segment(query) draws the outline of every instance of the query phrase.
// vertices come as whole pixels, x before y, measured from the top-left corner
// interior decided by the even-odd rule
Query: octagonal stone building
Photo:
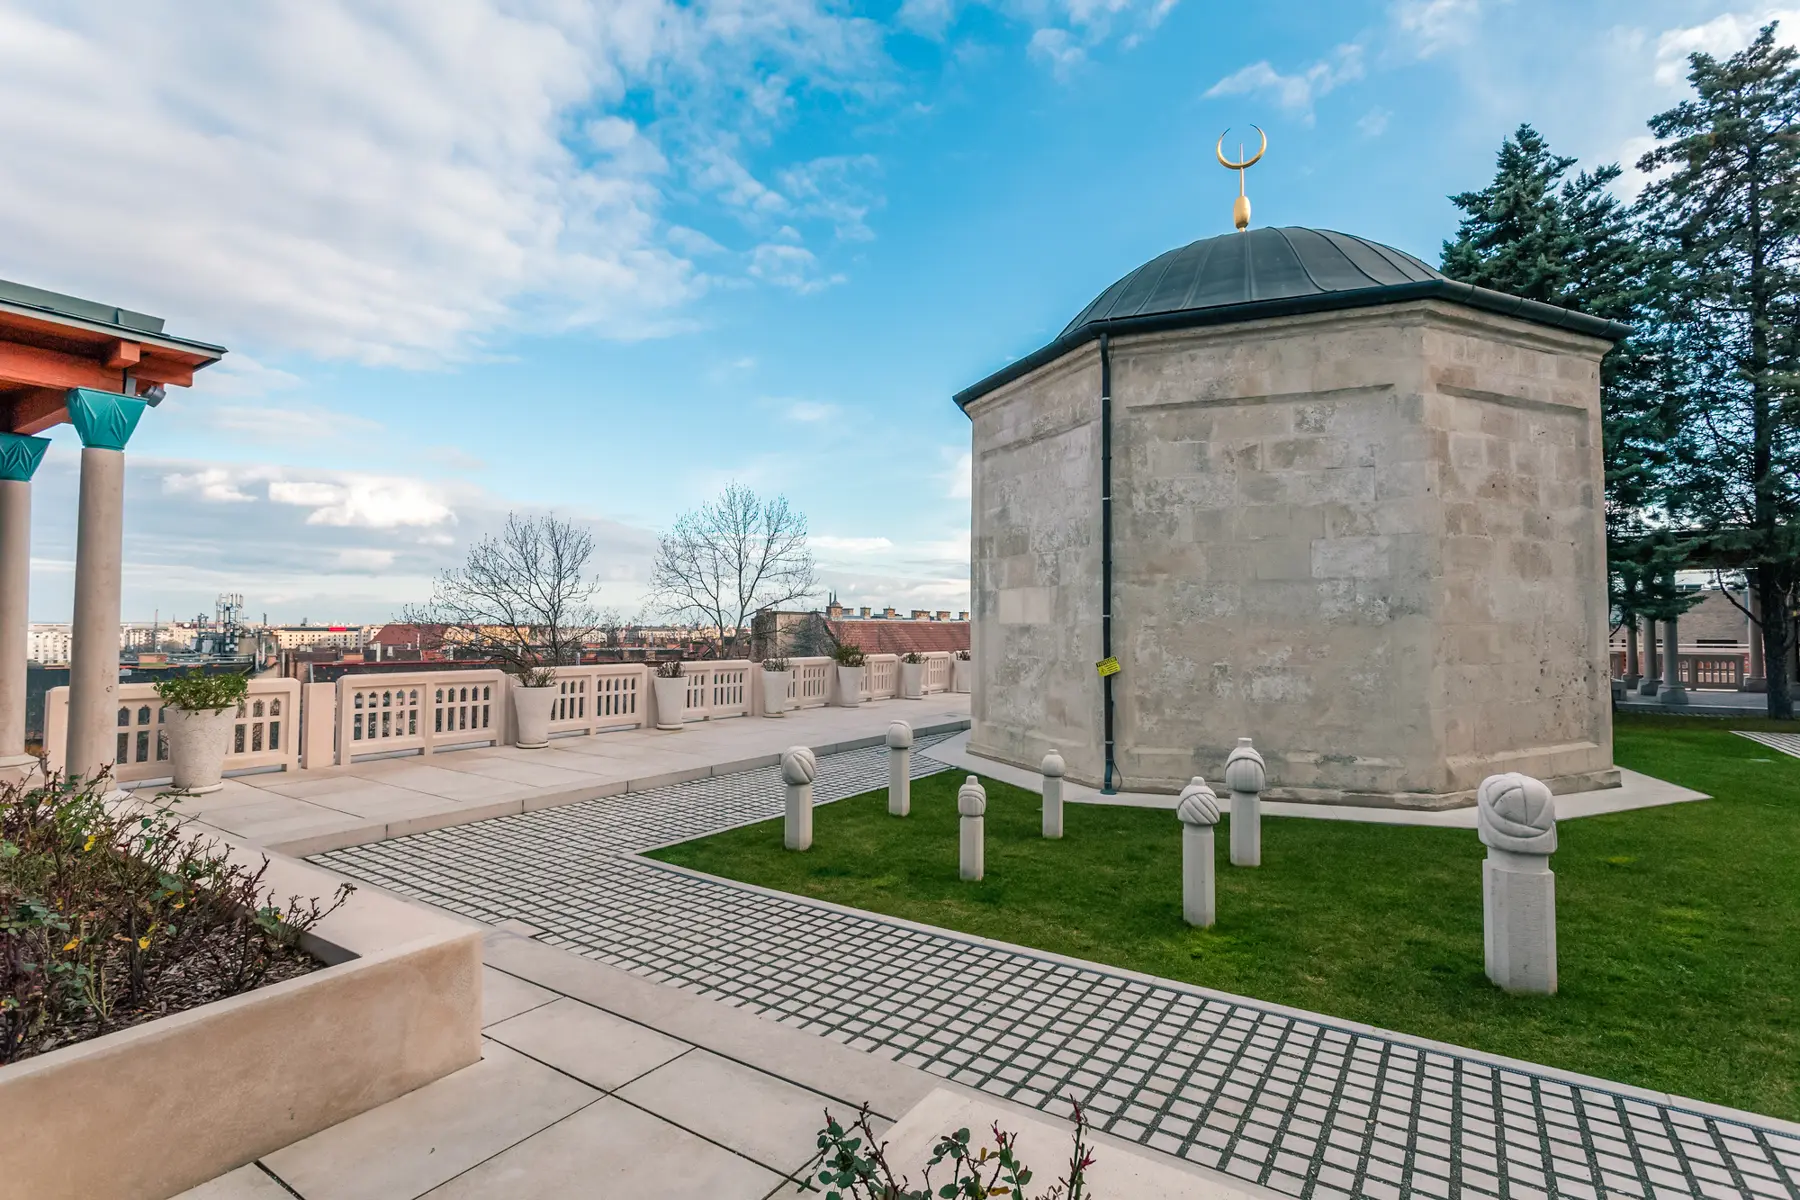
[[[1104,290],[1053,342],[956,395],[973,428],[973,753],[1032,769],[1054,748],[1080,783],[1173,793],[1194,774],[1216,775],[1238,736],[1251,735],[1267,758],[1274,798],[1432,808],[1469,804],[1483,776],[1517,769],[1563,792],[1617,785],[1612,752],[1598,363],[1624,328],[1592,317],[1451,281],[1411,255],[1354,236],[1305,228],[1268,228],[1204,239],[1159,256]],[[1108,684],[1095,668],[1109,650],[1121,667]]]

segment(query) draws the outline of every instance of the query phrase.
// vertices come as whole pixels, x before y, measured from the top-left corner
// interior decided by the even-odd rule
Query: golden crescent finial
[[[1227,160],[1223,153],[1223,137],[1229,133],[1229,128],[1220,135],[1216,151],[1217,157],[1220,165],[1228,169],[1237,170],[1243,170],[1257,163],[1266,151],[1267,147],[1267,134],[1258,126],[1253,125],[1252,128],[1257,130],[1261,139],[1260,147],[1256,154],[1243,162],[1234,162]]]

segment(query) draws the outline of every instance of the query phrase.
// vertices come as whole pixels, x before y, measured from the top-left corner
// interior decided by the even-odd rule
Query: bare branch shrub
[[[816,567],[807,545],[807,519],[781,496],[766,499],[734,482],[713,502],[682,515],[658,541],[650,588],[660,607],[673,618],[690,620],[716,630],[711,639],[713,652],[721,656],[748,654],[751,617],[758,611],[792,604],[816,593],[819,583]]]

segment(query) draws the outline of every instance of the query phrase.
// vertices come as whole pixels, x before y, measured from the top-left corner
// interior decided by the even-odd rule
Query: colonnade
[[[69,777],[91,777],[110,767],[115,759],[121,616],[124,449],[147,405],[141,398],[88,388],[73,388],[66,395],[68,419],[82,441],[70,673],[70,704],[66,761]],[[50,444],[48,439],[19,433],[0,433],[0,770],[28,768],[37,760],[24,752],[29,614],[31,481]]]

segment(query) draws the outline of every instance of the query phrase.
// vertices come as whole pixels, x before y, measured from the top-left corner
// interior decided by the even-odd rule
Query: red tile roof
[[[922,621],[898,619],[858,619],[826,622],[840,644],[854,644],[869,654],[899,654],[965,650],[970,648],[970,627],[968,622]]]

